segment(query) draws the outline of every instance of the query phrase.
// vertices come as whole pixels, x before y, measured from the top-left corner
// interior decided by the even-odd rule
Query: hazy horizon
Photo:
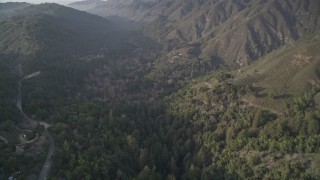
[[[52,3],[56,3],[64,5],[77,1],[79,0],[0,0],[0,3],[11,2],[25,2],[35,4],[45,3],[48,2]]]

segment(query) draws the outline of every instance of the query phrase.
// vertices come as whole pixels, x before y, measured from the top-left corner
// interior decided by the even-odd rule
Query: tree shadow
[[[259,93],[261,92],[257,93],[255,97],[260,98],[262,98],[267,97],[267,93]]]
[[[275,95],[275,99],[285,99],[293,97],[291,94],[284,94],[276,96]]]
[[[259,98],[263,98],[267,96],[267,93],[263,92],[266,88],[260,87],[253,87],[253,91],[255,92],[255,97]]]

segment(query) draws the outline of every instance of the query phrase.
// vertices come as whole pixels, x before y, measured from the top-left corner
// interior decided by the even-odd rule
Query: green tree
[[[268,98],[273,99],[275,99],[276,95],[274,91],[270,90],[268,93]]]
[[[232,141],[232,139],[234,139],[236,135],[235,133],[234,126],[233,128],[232,126],[228,128],[226,134],[226,142],[228,143]]]

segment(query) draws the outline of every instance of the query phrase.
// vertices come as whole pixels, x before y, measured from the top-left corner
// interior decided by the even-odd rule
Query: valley
[[[319,107],[320,79],[320,6],[317,0],[276,1],[272,0],[216,0],[212,1],[206,0],[122,0],[94,1],[84,0],[64,6],[52,3],[45,3],[37,5],[25,3],[0,3],[0,179],[14,178],[21,179],[194,179],[320,179],[320,111]]]

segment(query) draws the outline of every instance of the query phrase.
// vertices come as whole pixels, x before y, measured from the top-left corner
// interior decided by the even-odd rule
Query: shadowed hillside
[[[85,53],[89,50],[106,47],[108,43],[110,44],[115,43],[114,39],[121,36],[113,26],[106,20],[100,17],[55,4],[29,5],[21,8],[20,4],[17,4],[16,8],[20,8],[19,10],[12,13],[7,14],[7,18],[0,23],[1,38],[1,52],[5,53],[32,54],[41,49],[61,51],[69,51],[69,53],[75,53],[75,51]],[[110,42],[103,41],[103,39],[108,39]]]
[[[25,113],[37,121],[56,122],[52,119],[54,112],[58,112],[65,106],[95,99],[100,101],[111,96],[103,97],[102,94],[109,88],[117,87],[122,90],[130,83],[134,84],[132,79],[136,77],[136,81],[140,82],[138,78],[146,69],[161,49],[160,45],[146,37],[140,32],[121,28],[115,23],[98,16],[56,4],[48,4],[32,5],[24,3],[0,3],[0,67],[1,71],[0,86],[0,170],[0,179],[6,179],[11,176],[23,179],[36,179],[37,175],[41,169],[42,165],[47,168],[43,163],[46,154],[47,140],[41,125],[34,128],[28,127],[26,119],[16,108],[17,93],[21,92],[22,106]],[[39,71],[38,76],[21,80],[25,76]],[[108,85],[104,84],[105,79],[122,83]],[[104,89],[96,92],[101,83]],[[20,92],[17,87],[19,81],[22,86]],[[54,136],[54,144],[58,143]],[[88,84],[95,84],[92,88]],[[99,82],[101,74],[103,79]]]

